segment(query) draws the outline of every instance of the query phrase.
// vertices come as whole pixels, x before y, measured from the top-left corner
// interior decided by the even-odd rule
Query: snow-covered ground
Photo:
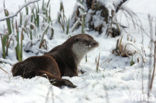
[[[1,67],[9,73],[3,72],[0,68],[0,102],[3,103],[142,103],[148,101],[147,95],[148,73],[149,65],[149,61],[148,57],[149,53],[148,43],[149,39],[145,34],[144,39],[144,49],[146,54],[145,59],[145,64],[142,78],[142,69],[141,64],[136,62],[133,66],[130,66],[130,61],[132,60],[132,57],[125,57],[115,56],[112,52],[116,45],[116,40],[120,37],[114,38],[107,37],[103,35],[99,35],[95,32],[92,31],[87,33],[91,35],[100,43],[99,47],[87,54],[88,60],[86,63],[85,58],[81,61],[79,68],[86,72],[83,74],[79,74],[79,76],[70,78],[71,77],[62,77],[68,79],[72,81],[78,88],[72,89],[65,87],[61,89],[51,85],[47,79],[41,77],[37,77],[30,79],[24,79],[20,77],[12,77],[11,70],[11,65],[4,63],[0,63],[0,67]],[[145,29],[149,30],[147,15],[149,14],[156,17],[156,5],[155,7],[156,1],[154,0],[141,0],[143,1],[135,0],[131,0],[124,6],[127,6],[138,14],[140,18]],[[48,51],[54,47],[59,44],[63,43],[68,37],[68,36],[61,31],[58,25],[54,25],[55,34],[53,40],[48,40]],[[6,7],[13,13],[18,10],[18,6],[23,4],[25,0],[6,0]],[[135,44],[140,50],[141,40],[141,33],[134,29],[135,28],[130,28],[128,31],[132,38],[136,40]],[[65,7],[65,12],[67,17],[70,17],[76,0],[63,0]],[[59,0],[51,0],[51,4],[53,9],[52,14],[54,15],[53,19],[56,19],[57,13],[59,9]],[[13,64],[17,62],[15,55],[14,50],[10,50],[9,55],[5,61],[9,62],[9,63]],[[154,80],[152,92],[150,98],[150,103],[156,103],[156,81]],[[100,52],[100,63],[98,73],[96,70],[96,59],[99,55]],[[3,6],[0,2],[0,18],[4,17],[3,16]],[[30,54],[24,53],[24,59],[35,54]],[[80,33],[81,31],[78,30],[71,34],[71,35]],[[133,57],[134,61],[138,61],[134,59],[141,58],[137,55]],[[2,50],[0,45],[0,54]],[[0,28],[2,26],[0,21]],[[4,0],[0,0],[1,3]],[[141,93],[143,89],[144,93]],[[0,61],[3,60],[1,57]]]

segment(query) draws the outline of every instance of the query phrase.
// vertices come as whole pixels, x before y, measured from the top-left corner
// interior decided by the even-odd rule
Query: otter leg
[[[76,67],[76,69],[66,68],[65,67],[65,72],[60,76],[70,76],[68,77],[78,76],[78,72]]]

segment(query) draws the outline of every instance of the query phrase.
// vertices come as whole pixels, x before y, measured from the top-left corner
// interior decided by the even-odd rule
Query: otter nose
[[[90,44],[93,46],[97,46],[99,44],[95,41]]]
[[[95,43],[94,41],[93,45],[97,45],[96,41]]]

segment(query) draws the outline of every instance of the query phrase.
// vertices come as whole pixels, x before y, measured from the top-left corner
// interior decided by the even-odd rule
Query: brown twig
[[[8,72],[1,67],[0,68],[1,70],[6,73],[9,74]]]
[[[154,79],[155,75],[156,62],[156,42],[153,44],[155,45],[154,48],[154,62],[152,74],[150,82],[149,90],[151,91],[152,89]]]
[[[7,19],[12,18],[16,16],[17,16],[18,12],[19,14],[21,10],[27,6],[33,3],[40,1],[41,0],[33,0],[35,1],[31,1],[27,3],[25,3],[18,11],[17,10],[15,14],[5,17],[1,19],[0,20],[1,21],[3,21]]]

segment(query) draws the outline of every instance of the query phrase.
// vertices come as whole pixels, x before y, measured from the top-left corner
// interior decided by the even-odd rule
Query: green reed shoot
[[[16,54],[17,60],[22,61],[22,57],[23,45],[23,30],[22,28],[21,35],[20,37],[19,33],[19,29],[17,25],[17,21],[15,25],[16,25],[16,34],[17,36],[16,37],[17,45],[15,49],[16,49]]]
[[[8,34],[11,34],[12,32],[10,20],[10,18],[9,18],[7,19],[6,20],[7,27],[8,31]],[[7,9],[4,9],[4,12],[5,16],[9,16],[9,13]]]
[[[3,36],[1,36],[2,51],[2,57],[5,59],[7,55],[6,50],[8,38],[8,34],[7,34]]]
[[[85,33],[85,29],[84,31],[85,27],[85,16],[83,14],[82,19],[81,28],[82,26],[81,31],[81,33]]]
[[[40,48],[41,48],[44,41],[44,37],[47,32],[49,28],[49,26],[47,26],[47,27],[42,34],[41,41],[39,47]]]

